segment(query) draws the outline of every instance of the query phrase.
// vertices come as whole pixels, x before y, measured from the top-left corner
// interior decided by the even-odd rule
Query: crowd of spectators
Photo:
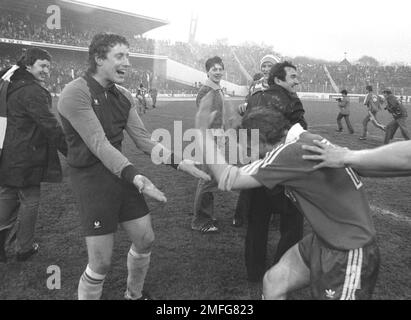
[[[363,93],[367,84],[371,84],[380,88],[389,88],[397,94],[400,95],[411,95],[411,68],[407,66],[368,66],[360,65],[342,66],[337,64],[328,66],[327,67],[335,82],[341,87],[347,88],[350,92]]]
[[[300,91],[309,92],[333,92],[331,82],[325,71],[324,65],[333,80],[339,89],[346,89],[351,93],[364,94],[366,85],[372,85],[377,89],[389,88],[398,95],[411,95],[411,67],[407,66],[367,66],[359,64],[322,63],[321,63],[298,63],[296,65],[299,71],[301,83],[300,86]]]
[[[300,91],[329,92],[333,92],[333,88],[323,66],[326,66],[333,80],[339,88],[345,88],[352,93],[365,93],[365,86],[369,84],[382,88],[389,87],[398,94],[411,95],[411,67],[407,66],[367,66],[359,64],[348,65],[340,65],[339,63],[321,62],[315,61],[309,62],[294,63],[298,68],[301,82],[300,87]],[[165,55],[171,58],[200,70],[204,70],[204,65],[207,58],[216,55],[220,56],[224,60],[226,74],[224,79],[240,85],[248,85],[249,81],[239,66],[238,61],[251,77],[259,70],[259,59],[265,55],[274,52],[273,48],[268,46],[263,45],[245,44],[241,46],[230,46],[220,41],[213,44],[193,44],[180,42],[172,43],[169,41],[156,41],[156,49],[159,54]]]
[[[63,57],[65,56],[60,56],[52,59],[50,75],[45,84],[48,90],[54,94],[59,94],[67,83],[80,76],[87,70],[87,63],[83,60],[76,60],[71,56]],[[168,86],[165,86],[166,81],[154,75],[152,70],[143,69],[136,67],[132,67],[126,75],[126,80],[123,85],[134,93],[141,83],[146,88],[150,88],[155,85],[159,90],[164,89],[168,89]],[[7,55],[0,55],[0,70],[8,67],[16,63],[18,55],[13,56]]]
[[[64,21],[61,26],[61,29],[48,29],[43,20],[29,14],[25,14],[3,11],[0,17],[0,36],[6,38],[39,42],[53,43],[57,44],[84,47],[88,47],[93,35],[100,31],[98,28],[87,28],[86,30],[79,28],[69,21]],[[140,53],[155,54],[155,40],[149,39],[139,36],[135,36],[130,33],[124,35],[128,38],[133,52]],[[109,32],[112,30],[104,30]]]
[[[329,80],[325,72],[322,64],[310,63],[295,63],[296,66],[299,72],[300,78],[300,91],[309,92],[322,92],[326,91],[331,87],[325,88],[325,84],[329,85]]]
[[[269,52],[269,49],[260,47],[255,45],[237,46],[229,46],[223,42],[219,42],[210,45],[202,44],[192,44],[181,42],[172,43],[169,41],[157,41],[140,36],[136,36],[129,32],[128,34],[123,32],[129,41],[131,51],[137,53],[165,55],[175,60],[189,65],[199,70],[204,70],[204,66],[206,59],[213,55],[217,55],[221,56],[226,66],[226,80],[242,85],[247,85],[247,78],[239,67],[234,57],[233,51],[243,63],[246,70],[253,72],[258,66],[258,57],[264,55]],[[0,36],[4,38],[42,42],[73,46],[84,47],[88,46],[93,35],[101,30],[97,28],[79,28],[70,21],[64,21],[61,26],[61,29],[48,29],[44,21],[33,15],[13,12],[8,12],[5,10],[0,17]]]
[[[206,44],[177,42],[173,43],[169,41],[156,41],[156,50],[159,54],[168,56],[172,59],[188,65],[196,69],[204,71],[205,67],[205,62],[208,58],[216,55],[222,58],[225,66],[225,80],[241,85],[246,85],[250,82],[243,70],[246,71],[251,78],[259,69],[259,58],[273,51],[271,47],[254,45],[255,44],[245,44],[241,46],[233,46],[229,45],[223,41],[218,41],[213,44]],[[241,64],[243,69],[239,66],[238,60]]]
[[[227,40],[220,40],[212,44],[206,44],[166,41],[149,39],[129,33],[125,34],[131,45],[130,52],[164,55],[199,70],[204,71],[206,59],[217,54],[223,59],[225,66],[225,80],[241,85],[248,85],[252,76],[259,71],[259,59],[269,53],[275,53],[272,47],[263,44],[259,45],[247,43],[235,46],[228,44]],[[315,60],[311,61],[295,61],[301,76],[300,91],[333,92],[329,78],[324,69],[325,64],[332,78],[338,87],[347,89],[350,93],[364,93],[364,88],[368,84],[383,88],[391,88],[396,94],[411,95],[411,68],[407,66],[367,66],[358,64],[321,63]],[[83,47],[87,47],[93,35],[101,30],[95,28],[82,29],[68,21],[64,21],[60,30],[51,30],[35,16],[3,10],[0,20],[0,37],[21,40],[27,40]],[[85,65],[67,57],[66,59],[54,60],[49,85],[53,87],[53,92],[60,92],[65,84],[85,70]],[[149,87],[154,79],[160,90],[171,90],[169,82],[157,76],[152,71],[134,68],[127,77],[126,86],[133,88],[142,83]],[[9,64],[10,57],[4,55],[0,56],[0,67]],[[174,90],[184,90],[180,88]]]

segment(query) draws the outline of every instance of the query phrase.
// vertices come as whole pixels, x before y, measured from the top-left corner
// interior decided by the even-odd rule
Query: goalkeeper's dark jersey
[[[371,241],[375,235],[375,231],[371,217],[370,208],[364,190],[363,184],[351,168],[342,168],[338,169],[328,168],[313,170],[313,162],[302,159],[302,155],[308,152],[302,149],[302,144],[313,145],[313,139],[327,141],[321,137],[303,130],[300,125],[296,124],[289,131],[286,142],[267,154],[265,158],[252,163],[242,168],[240,173],[251,175],[265,186],[271,189],[278,184],[285,185],[286,193],[296,204],[312,226],[314,232],[331,247],[342,250],[354,249],[362,247]]]

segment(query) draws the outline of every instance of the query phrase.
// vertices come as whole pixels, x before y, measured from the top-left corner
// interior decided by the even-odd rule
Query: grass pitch
[[[150,157],[137,150],[126,136],[124,147],[125,154],[168,196],[168,203],[163,208],[149,199],[156,239],[152,253],[151,264],[146,282],[146,288],[156,299],[217,299],[259,299],[261,295],[261,285],[247,282],[244,261],[244,248],[245,228],[232,228],[231,221],[238,193],[216,193],[216,209],[221,233],[210,235],[202,235],[189,229],[197,180],[166,166],[156,166],[151,163]],[[40,245],[40,252],[29,261],[22,263],[15,262],[13,250],[8,249],[9,263],[0,265],[0,299],[76,299],[78,279],[88,263],[84,239],[80,237],[78,210],[66,175],[62,184],[43,184],[42,189],[42,199],[36,234]],[[381,265],[379,277],[373,299],[411,299],[411,227],[410,200],[411,178],[391,178],[387,179],[363,179],[373,211],[373,216],[378,235],[378,241],[381,251]],[[307,121],[311,131],[318,133],[335,143],[355,149],[376,147],[382,143],[383,133],[369,124],[369,140],[358,141],[366,108],[353,102],[351,120],[356,132],[352,135],[335,132],[337,111],[336,102],[304,101]],[[173,132],[173,120],[183,120],[183,130],[193,127],[195,110],[194,101],[174,102],[160,101],[157,107],[141,117],[149,130],[164,128]],[[103,299],[122,299],[127,277],[126,258],[130,242],[120,229],[116,236],[112,267],[104,286]],[[51,290],[47,289],[48,269],[52,264],[61,268],[61,289]],[[278,216],[273,216],[270,231],[268,251],[268,263],[272,260],[278,237]],[[310,299],[309,289],[302,289],[291,294],[290,299]],[[378,118],[386,124],[392,117],[383,110]],[[306,224],[306,233],[311,230]],[[398,131],[396,138],[401,138]]]

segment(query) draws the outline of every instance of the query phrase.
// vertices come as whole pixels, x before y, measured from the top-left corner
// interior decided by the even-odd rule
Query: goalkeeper
[[[137,113],[133,97],[130,92],[117,85],[124,82],[126,72],[130,67],[129,58],[129,44],[125,38],[119,35],[103,33],[94,36],[89,48],[89,69],[85,75],[74,80],[65,87],[59,99],[58,107],[68,146],[68,155],[67,160],[70,167],[70,176],[74,191],[80,205],[80,219],[88,251],[88,264],[79,281],[78,299],[99,299],[102,293],[104,280],[110,268],[114,242],[114,235],[119,223],[126,232],[132,243],[128,253],[127,262],[128,274],[125,298],[130,300],[149,299],[149,295],[142,290],[150,262],[151,250],[154,238],[150,214],[143,194],[162,202],[166,202],[166,197],[142,173],[137,166],[133,165],[121,152],[125,129],[135,145],[148,155],[154,147],[163,147],[156,141],[151,140],[149,135]],[[162,148],[164,163],[188,173],[198,178],[211,179],[208,175],[196,168],[193,161],[176,159],[169,150]]]

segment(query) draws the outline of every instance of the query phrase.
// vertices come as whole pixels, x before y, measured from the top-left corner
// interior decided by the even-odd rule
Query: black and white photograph
[[[411,119],[411,4],[404,0],[380,1],[284,1],[152,0],[148,1],[108,0],[0,0],[0,300],[133,300],[158,300],[148,314],[172,319],[217,316],[257,317],[265,300],[411,300]]]

